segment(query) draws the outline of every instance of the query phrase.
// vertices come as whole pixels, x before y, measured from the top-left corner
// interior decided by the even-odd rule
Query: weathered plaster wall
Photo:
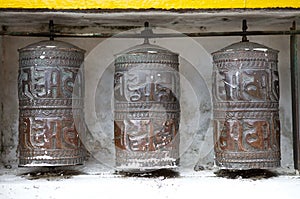
[[[2,159],[3,165],[10,165],[17,168],[17,155],[16,153],[18,140],[17,136],[18,132],[18,106],[17,87],[18,65],[18,54],[17,49],[41,40],[41,38],[19,37],[11,37],[5,36],[0,40],[1,50],[0,56],[4,58],[1,62],[0,81],[1,91],[0,95],[1,105],[1,115],[0,119],[1,129],[1,139]],[[281,135],[282,157],[282,167],[291,169],[293,164],[292,157],[291,107],[289,50],[289,36],[262,36],[260,37],[250,37],[250,40],[258,42],[280,51],[279,56],[280,93],[281,97],[280,102]],[[187,151],[182,155],[182,166],[188,169],[192,169],[199,159],[200,165],[212,164],[213,160],[213,152],[212,131],[211,124],[205,124],[211,127],[204,133],[203,129],[199,129]],[[197,43],[201,45],[208,54],[240,40],[240,37],[227,37],[225,38],[220,37],[216,38],[201,38],[195,39]],[[209,74],[211,74],[211,63],[203,63],[203,55],[194,51],[190,51],[186,47],[186,55],[194,58],[194,65],[206,81],[209,89],[211,89],[211,80]],[[80,47],[87,51],[86,56],[103,40],[100,39],[62,39]],[[197,111],[201,112],[206,111],[210,113],[211,109],[206,106],[201,106]],[[180,50],[181,46],[180,41],[178,44],[174,43],[172,45]],[[184,119],[193,119],[192,116],[187,114]],[[183,105],[188,103],[188,101],[181,101]],[[182,68],[182,71],[192,69]],[[209,98],[205,100],[203,102],[209,102]],[[203,64],[208,67],[203,69]],[[109,52],[112,49],[104,49]],[[108,93],[103,93],[102,96],[104,96]],[[193,71],[184,71],[188,73]],[[201,96],[202,93],[197,93]]]

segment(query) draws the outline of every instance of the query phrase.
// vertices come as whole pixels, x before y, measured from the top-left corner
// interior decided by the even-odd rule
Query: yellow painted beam
[[[32,9],[148,9],[152,8],[157,9],[221,9],[244,8],[300,8],[300,0],[271,0],[267,1],[259,0],[26,0],[0,0],[0,8],[9,8]]]
[[[246,0],[246,8],[300,8],[300,0]]]

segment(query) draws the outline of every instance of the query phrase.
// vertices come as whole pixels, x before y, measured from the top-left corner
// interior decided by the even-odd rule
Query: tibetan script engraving
[[[114,131],[116,154],[116,165],[118,169],[131,171],[138,170],[166,168],[171,168],[177,165],[179,154],[179,135],[178,131],[179,127],[180,111],[179,99],[180,95],[180,91],[178,69],[178,55],[168,51],[168,55],[164,56],[158,52],[156,56],[148,54],[147,51],[143,54],[136,54],[132,51],[121,55],[115,60],[114,94],[115,100]]]
[[[214,147],[216,155],[216,162],[220,167],[230,169],[239,169],[268,168],[280,166],[280,141],[279,100],[279,82],[277,66],[277,56],[278,52],[258,44],[249,42],[241,42],[228,47],[220,51],[213,53],[214,66],[213,75],[213,91],[214,113]]]
[[[19,122],[19,165],[24,166],[42,166],[46,165],[50,166],[69,165],[82,164],[84,157],[84,149],[81,143],[74,123],[73,114],[79,114],[83,107],[82,96],[78,96],[78,99],[74,99],[72,104],[72,95],[74,86],[75,78],[79,78],[81,83],[82,75],[79,70],[80,66],[83,61],[84,51],[69,44],[63,42],[53,41],[43,41],[19,50],[20,64],[18,83],[19,107],[20,111]],[[39,45],[39,49],[34,47]],[[49,49],[47,46],[53,46]]]

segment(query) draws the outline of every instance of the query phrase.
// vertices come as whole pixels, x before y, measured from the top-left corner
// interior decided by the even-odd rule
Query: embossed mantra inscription
[[[179,135],[178,131],[180,116],[180,108],[179,101],[180,89],[178,69],[178,55],[160,47],[148,44],[144,44],[135,47],[128,51],[120,54],[116,57],[115,64],[115,72],[114,95],[115,99],[114,124],[114,131],[116,154],[116,165],[118,169],[129,171],[140,171],[149,169],[172,168],[177,166],[179,154]]]
[[[266,47],[256,43],[248,42],[240,42],[227,47],[217,52],[213,53],[213,91],[214,113],[214,140],[215,158],[216,164],[222,168],[235,169],[267,168],[280,166],[280,126],[278,105],[279,97],[279,81],[277,65],[277,61],[278,51]]]
[[[84,158],[84,151],[74,124],[73,115],[81,112],[84,104],[80,95],[72,101],[72,95],[75,78],[79,78],[78,82],[82,82],[82,75],[79,70],[84,58],[84,51],[68,43],[57,41],[43,41],[28,46],[19,50],[19,73],[18,84],[19,106],[19,166],[52,166],[81,164]]]

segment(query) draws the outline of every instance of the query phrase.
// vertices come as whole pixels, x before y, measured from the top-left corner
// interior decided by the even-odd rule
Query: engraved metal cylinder
[[[256,43],[250,42],[240,42],[231,45],[219,51],[212,53],[213,57],[213,87],[214,123],[214,139],[215,161],[218,166],[225,169],[256,169],[271,168],[280,166],[280,132],[279,109],[279,80],[277,64],[278,55],[278,51]]]
[[[59,41],[43,41],[27,46],[19,50],[19,69],[18,86],[19,108],[19,166],[58,166],[82,164],[84,157],[84,149],[74,124],[73,114],[80,113],[83,107],[83,101],[81,96],[75,99],[72,99],[74,84],[76,78],[83,78],[80,72],[80,67],[84,59],[84,50],[65,42]]]
[[[114,91],[114,96],[115,100],[114,107],[114,134],[116,154],[116,166],[118,170],[129,171],[145,171],[154,169],[171,168],[176,168],[179,160],[179,138],[180,106],[179,102],[180,92],[180,83],[178,71],[179,66],[178,55],[168,50],[155,45],[145,43],[134,47],[116,56],[115,62]]]

